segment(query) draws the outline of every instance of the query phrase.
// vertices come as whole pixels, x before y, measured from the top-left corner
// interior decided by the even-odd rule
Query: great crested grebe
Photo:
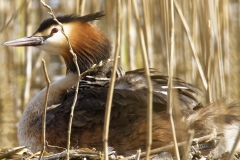
[[[65,32],[68,36],[73,49],[77,56],[78,65],[81,72],[88,70],[92,65],[104,62],[102,66],[97,67],[88,73],[81,79],[77,101],[74,113],[71,138],[71,145],[74,146],[102,149],[102,142],[103,122],[108,89],[108,85],[112,67],[112,62],[107,61],[111,51],[111,44],[104,34],[88,21],[97,20],[104,15],[102,11],[83,16],[69,15],[56,17],[63,25]],[[34,46],[52,54],[56,54],[63,57],[67,68],[67,73],[66,77],[51,84],[47,111],[46,124],[46,140],[49,144],[66,148],[68,124],[71,106],[73,102],[74,92],[74,85],[77,81],[76,68],[65,38],[61,31],[61,27],[51,18],[42,22],[36,32],[31,36],[22,38],[4,43],[5,46]],[[142,69],[125,72],[119,66],[115,84],[110,124],[109,143],[119,154],[133,154],[136,150],[140,148],[144,150],[146,142],[146,120],[147,90],[146,79]],[[238,106],[224,100],[220,103],[216,103],[206,106],[200,106],[193,94],[198,93],[198,88],[177,78],[173,78],[173,83],[180,110],[181,116],[179,123],[180,128],[177,131],[177,139],[184,140],[184,136],[188,129],[195,129],[196,132],[195,137],[199,137],[219,130],[224,131],[226,125],[235,131],[231,133],[237,134],[238,127],[234,128],[233,123],[239,123],[239,117]],[[167,87],[168,77],[159,74],[156,70],[151,69],[151,78],[153,85],[153,141],[152,148],[160,147],[171,143],[172,139],[170,125],[166,111],[167,101]],[[46,87],[36,95],[30,102],[24,111],[19,123],[18,132],[18,137],[20,145],[31,146],[31,151],[36,151],[41,149],[42,114],[43,110]],[[229,151],[232,148],[230,140],[223,140],[220,146],[216,148],[217,152]],[[48,151],[57,151],[57,148],[47,148]],[[235,139],[226,133],[227,138]],[[224,120],[218,122],[219,117]]]

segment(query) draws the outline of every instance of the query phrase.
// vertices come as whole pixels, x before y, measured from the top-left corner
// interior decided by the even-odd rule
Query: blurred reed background
[[[240,38],[239,33],[240,1],[236,0],[223,0],[219,1],[203,0],[176,0],[174,4],[175,8],[175,43],[174,66],[169,66],[168,61],[170,49],[170,0],[136,0],[137,2],[141,20],[141,27],[143,28],[150,66],[157,69],[164,74],[168,75],[169,67],[173,67],[174,73],[174,77],[178,77],[188,82],[198,86],[203,92],[200,101],[205,104],[225,97],[232,101],[236,101],[240,102],[239,97],[240,83],[239,79],[240,69],[239,60]],[[62,59],[58,56],[46,54],[37,49],[29,47],[11,48],[2,46],[0,49],[0,64],[1,68],[0,77],[1,81],[0,86],[0,148],[17,146],[17,129],[18,121],[24,108],[32,97],[41,89],[45,87],[46,84],[41,64],[42,57],[46,60],[49,75],[52,82],[61,76],[65,74],[65,67]],[[48,10],[41,5],[40,1],[36,0],[0,0],[0,43],[10,40],[31,35],[43,20],[50,17],[47,13]],[[96,25],[107,35],[114,46],[116,38],[116,13],[117,1],[103,0],[45,0],[46,3],[52,7],[55,15],[70,14],[75,13],[83,15],[101,10],[105,11],[106,15],[102,20],[91,22]],[[143,67],[139,38],[136,21],[130,0],[122,0],[122,8],[121,12],[122,22],[121,32],[122,36],[120,52],[121,52],[120,64],[125,70],[129,70]]]

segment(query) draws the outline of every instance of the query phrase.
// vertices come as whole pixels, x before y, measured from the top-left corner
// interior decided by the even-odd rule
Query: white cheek
[[[42,45],[36,46],[39,48],[51,54],[53,54],[62,55],[64,51],[64,48],[67,47],[67,43],[66,39],[62,33],[61,32],[57,32],[59,33],[56,33],[52,36],[46,39]]]
[[[54,54],[61,55],[65,54],[66,48],[68,48],[67,41],[65,37],[61,31],[61,27],[60,29],[59,26],[54,26],[50,29],[46,31],[49,33],[50,33],[53,27],[54,28],[58,28],[58,32],[53,34],[52,36],[46,39],[42,45],[38,46],[37,47],[51,54]],[[69,31],[69,28],[65,26],[64,28],[65,30],[65,32],[68,36]]]

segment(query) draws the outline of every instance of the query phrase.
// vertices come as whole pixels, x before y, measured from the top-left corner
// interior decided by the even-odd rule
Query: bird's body
[[[86,72],[80,82],[80,86],[78,90],[78,97],[74,112],[71,139],[71,145],[74,146],[102,149],[103,122],[107,97],[109,79],[112,73],[112,62],[108,60],[111,50],[111,46],[109,41],[103,33],[95,27],[87,22],[98,19],[103,16],[103,12],[98,12],[81,17],[71,15],[56,18],[63,24],[65,32],[68,36],[73,49],[77,56],[79,68],[81,72]],[[50,89],[46,121],[46,140],[50,145],[66,147],[67,137],[68,123],[75,90],[75,86],[77,79],[76,68],[73,62],[73,57],[68,48],[65,37],[61,33],[61,28],[51,19],[46,19],[40,26],[36,32],[32,36],[17,40],[4,43],[4,45],[13,46],[36,46],[50,53],[60,55],[64,58],[67,68],[67,73],[66,77],[50,85]],[[113,97],[111,117],[109,133],[109,146],[113,147],[119,154],[133,154],[138,148],[145,149],[146,139],[147,88],[146,78],[142,69],[126,72],[118,67]],[[195,137],[203,136],[218,130],[220,125],[228,124],[239,121],[238,117],[237,106],[223,101],[220,105],[214,104],[204,107],[200,105],[194,96],[199,91],[196,87],[179,79],[173,78],[174,100],[178,106],[173,106],[179,109],[179,121],[175,123],[177,124],[177,137],[179,141],[184,141],[188,129],[195,129],[197,132]],[[166,110],[167,106],[167,89],[168,77],[162,75],[152,68],[151,73],[151,78],[153,86],[153,148],[160,147],[171,143],[172,139],[170,124]],[[18,138],[21,145],[31,146],[33,151],[41,150],[41,145],[42,115],[46,90],[45,88],[33,98],[24,111],[19,123],[18,134]],[[222,123],[215,122],[219,118],[225,118]],[[59,149],[48,147],[48,151],[55,151]],[[94,68],[88,71],[94,64],[98,65]],[[216,108],[222,105],[219,109]]]
[[[139,147],[144,149],[146,138],[146,113],[147,99],[146,80],[143,74],[143,70],[137,70],[124,73],[119,67],[117,77],[118,77],[115,85],[111,117],[109,139],[109,145],[115,149],[119,154],[133,154]],[[101,69],[96,68],[95,71],[90,72],[81,80],[79,89],[78,98],[75,109],[72,127],[71,145],[83,147],[94,148],[101,150],[103,145],[102,141],[103,125],[104,115],[107,97],[109,79],[112,61],[107,63],[99,68]],[[46,126],[46,140],[48,144],[65,147],[67,142],[68,121],[75,91],[74,85],[77,80],[77,75],[71,73],[61,80],[51,84],[47,111]],[[36,151],[41,149],[41,141],[42,115],[46,89],[44,89],[34,97],[26,108],[19,123],[19,141],[21,145],[27,145],[31,144],[32,150]],[[156,74],[156,71],[152,71],[152,77],[156,77],[156,82],[153,78],[153,85],[156,86],[153,95],[154,118],[153,125],[154,132],[153,147],[163,146],[169,144],[172,138],[170,130],[170,125],[167,118],[166,107],[167,95],[165,95],[166,89],[163,89],[167,82],[167,77]],[[183,111],[188,112],[192,109],[186,109],[196,103],[194,99],[181,95],[182,101],[182,105],[185,105]],[[191,85],[175,79],[183,87],[185,85],[190,90]],[[51,151],[55,151],[60,150],[57,148],[47,148]],[[29,131],[25,128],[31,128]],[[95,76],[100,73],[99,77]],[[91,75],[95,75],[94,79]],[[192,86],[192,89],[197,89]]]

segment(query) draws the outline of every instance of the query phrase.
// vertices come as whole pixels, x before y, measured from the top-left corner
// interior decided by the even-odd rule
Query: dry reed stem
[[[21,4],[21,5],[17,10],[16,12],[15,10],[15,12],[4,26],[0,29],[0,33],[4,32],[4,30],[8,27],[12,20],[13,20],[18,16],[20,11],[24,9],[26,7],[28,7],[28,5],[31,0],[27,0],[29,1],[23,1],[26,2]]]
[[[198,28],[197,24],[195,20],[198,18],[197,13],[197,9],[198,3],[193,3],[192,14],[193,15],[191,21],[192,19],[192,25],[191,23],[192,29],[192,33],[193,41],[196,45],[196,50],[199,50],[199,46],[197,45],[198,43],[197,44],[198,40]],[[192,61],[191,64],[192,68],[191,77],[192,81],[196,76],[197,78],[196,63]]]
[[[173,144],[169,144],[171,145],[164,146],[159,148],[153,149],[150,151],[150,155],[152,155],[160,153],[166,151],[170,151],[174,149],[175,145]],[[186,140],[185,142],[181,142],[177,143],[177,147],[182,147],[187,144]],[[144,157],[146,154],[146,152],[142,152],[140,155],[140,157]]]
[[[99,159],[101,158],[101,154],[99,153],[84,152],[83,150],[83,152],[79,151],[81,152],[75,151],[77,152],[73,152],[69,153],[69,157],[74,159],[74,158],[78,159],[82,158],[83,159],[87,158],[86,157],[90,159]],[[49,156],[45,156],[44,159],[45,160],[49,160],[64,159],[65,156],[66,158],[67,152],[68,151],[62,151],[64,152],[54,154]],[[31,158],[31,160],[37,160],[37,158]]]
[[[209,49],[214,47],[210,44],[212,42],[211,38],[212,40],[211,33],[211,22],[212,21],[208,20],[208,28],[206,34],[207,38],[206,39],[206,44],[208,51],[209,54],[206,55],[208,60],[207,61],[206,67],[207,79],[208,86],[207,91],[207,95],[206,100],[207,98],[207,103],[213,102],[212,101],[213,97],[211,96],[213,95],[212,92],[212,88],[211,79],[212,73],[211,75],[212,71],[211,58],[211,54],[213,54],[211,49]]]
[[[38,151],[35,153],[27,157],[27,158],[25,158],[25,160],[32,160],[33,157],[37,156],[37,155],[39,155],[39,153],[40,151]],[[39,159],[39,158],[36,158],[36,159]],[[40,153],[41,154],[41,153]]]
[[[79,7],[80,11],[78,13],[82,16],[84,12],[85,2],[87,1],[83,0],[80,0],[80,6]]]
[[[141,149],[137,150],[136,157],[135,155],[135,160],[139,160],[140,159]]]
[[[228,158],[228,160],[231,160],[234,154],[236,148],[237,148],[240,138],[240,125],[239,127],[239,131],[234,143],[234,144],[231,150],[230,154]]]
[[[80,14],[80,8],[81,2],[80,4],[81,0],[76,0],[76,14]]]
[[[129,63],[130,70],[136,69],[136,64],[135,59],[136,61],[136,57],[133,47],[134,49],[135,42],[136,44],[136,39],[134,35],[135,31],[131,28],[133,28],[132,17],[132,2],[133,1],[129,0],[127,2],[127,36],[128,44],[127,42],[128,48],[129,61],[130,65]]]
[[[174,123],[172,111],[173,109],[173,102],[172,85],[173,87],[172,81],[174,66],[173,64],[174,60],[174,50],[175,46],[174,33],[174,7],[173,0],[171,0],[170,3],[170,13],[171,31],[170,44],[170,48],[169,65],[169,72],[168,85],[167,104],[167,113],[168,113],[171,126],[171,130],[173,138],[174,147],[175,155],[177,160],[180,160],[179,151],[177,144],[176,132]]]
[[[188,138],[186,142],[186,145],[183,147],[185,147],[183,157],[183,159],[187,160],[188,158],[189,153],[191,146],[192,141],[194,136],[195,131],[193,130],[189,130],[188,133]]]
[[[59,22],[56,18],[50,6],[46,4],[43,0],[41,0],[42,5],[46,8],[49,9],[50,12],[48,12],[52,17],[54,21],[58,23],[58,24],[61,28],[62,29],[61,31],[62,33],[65,37],[67,41],[68,47],[69,45],[70,52],[73,56],[73,61],[76,67],[77,71],[78,79],[76,85],[75,93],[73,103],[71,107],[71,110],[70,115],[68,128],[67,151],[66,159],[69,160],[69,156],[70,144],[71,131],[73,115],[74,110],[77,99],[78,94],[79,82],[81,77],[80,72],[77,61],[77,57],[73,50],[68,38],[69,37],[65,34],[64,29],[62,23]]]
[[[0,159],[3,160],[4,160],[8,157],[22,151],[24,149],[29,148],[31,147],[25,146],[18,146],[20,147],[15,147],[11,149],[12,150],[5,152],[7,151],[1,152],[4,150],[1,149],[0,155]]]
[[[219,26],[221,25],[217,25],[218,28],[217,29],[216,37],[217,41],[217,48],[218,46],[217,54],[218,62],[217,60],[218,68],[219,68],[218,71],[219,74],[217,75],[220,77],[216,78],[219,80],[218,86],[219,86],[220,93],[220,97],[224,97],[227,95],[225,94],[226,90],[225,82],[224,75],[225,75],[224,70],[223,58],[222,43],[221,45],[222,41],[222,40]],[[216,19],[217,19],[219,23],[219,15]]]
[[[163,10],[161,10],[162,12],[163,17],[164,21],[163,20],[164,27],[163,27],[164,29],[163,30],[165,43],[164,48],[165,48],[164,52],[168,55],[169,55],[169,46],[168,48],[169,44],[168,46],[169,42],[169,32],[170,34],[169,27],[169,17],[168,13],[169,15],[168,4],[168,0],[164,1],[160,1],[163,3]],[[169,58],[167,55],[167,62],[169,62]],[[167,63],[168,66],[167,67],[169,70],[169,63]]]
[[[218,137],[222,137],[223,135],[223,133],[215,133],[217,134],[212,134],[204,136],[199,138],[193,139],[189,142],[193,144],[190,145],[195,145],[196,141],[198,143],[208,142],[206,141],[212,140],[213,137],[217,138]],[[150,151],[150,155],[152,155],[160,153],[164,151],[170,151],[174,149],[174,144],[169,144],[171,145],[164,146],[159,148],[153,149]],[[180,147],[185,147],[183,146],[189,143],[188,141],[183,141],[185,142],[181,142],[177,143],[177,146]],[[142,152],[140,155],[140,157],[144,157],[146,154],[146,152]],[[128,158],[130,157],[125,157]]]
[[[218,23],[222,22],[220,20],[220,16],[217,12],[219,8],[219,6],[217,9],[216,3],[213,2],[215,1],[210,1],[212,5],[211,6],[212,9],[209,10],[214,11],[213,18],[212,18],[215,23],[214,24],[214,29],[216,38],[217,48],[217,55],[216,53],[217,58],[217,62],[216,62],[218,66],[218,71],[217,69],[218,75],[217,79],[218,81],[218,86],[216,86],[218,89],[220,93],[218,93],[218,96],[223,97],[227,96],[225,95],[226,91],[225,81],[224,74],[225,76],[224,69],[223,50],[222,42],[223,40],[221,36],[221,28],[220,30],[221,25]],[[219,12],[221,12],[220,10]]]
[[[51,148],[55,148],[63,150],[68,150],[66,148],[58,146],[56,146],[48,144],[48,141],[46,141],[46,146]]]
[[[103,136],[104,152],[104,159],[107,160],[108,160],[108,138],[109,130],[110,118],[112,102],[114,87],[114,85],[116,77],[116,73],[118,62],[118,57],[120,52],[121,38],[121,0],[118,0],[117,5],[117,12],[116,16],[117,20],[117,28],[116,43],[116,47],[114,57],[114,63],[113,70],[111,75],[109,87],[108,91],[106,107],[105,111],[104,124]]]
[[[201,51],[201,47],[203,47],[201,41],[204,37],[201,40],[201,36],[205,33],[200,33],[205,31],[207,29],[205,28],[201,28],[201,20],[205,20],[208,16],[207,14],[202,13],[202,11],[204,12],[206,8],[201,9],[200,11],[200,3],[203,2],[203,3],[207,1],[205,1],[195,1],[197,2],[190,4],[194,6],[195,11],[193,15],[198,15],[191,18],[193,18],[195,27],[193,26],[194,27],[189,26],[190,29],[194,28],[193,31],[193,38],[195,33],[196,37],[192,39],[194,39],[194,43],[197,50],[198,55],[202,64],[204,63],[201,58],[201,57],[204,53],[198,51]],[[236,17],[235,16],[230,14],[230,13],[234,13],[231,11],[234,10],[239,11],[239,8],[235,8],[233,9],[229,6],[229,15],[231,15],[229,18],[229,22],[227,19],[227,23],[232,24],[228,27],[230,27],[231,45],[232,46],[230,54],[231,54],[231,57],[234,56],[235,51],[234,48],[234,38],[236,38],[232,33],[235,31],[233,27],[234,23],[239,23],[239,19],[237,17],[237,22],[232,22],[232,17]],[[162,12],[164,9],[160,10],[159,9],[157,15],[150,15],[153,17],[157,20],[161,20],[160,19],[164,20]],[[228,89],[228,86],[233,86],[238,87],[240,86],[235,83],[233,85],[234,80],[232,79],[230,80],[228,84],[226,80],[227,87],[226,85],[226,89]],[[162,50],[164,49],[165,45],[160,46],[156,46],[160,43],[159,42],[155,43],[154,44],[154,48],[155,47],[163,48]],[[197,76],[195,76],[199,73],[190,73],[194,76],[192,76],[192,80],[195,80]],[[237,74],[233,72],[233,68],[235,67],[231,66],[233,67],[229,72],[225,71],[227,74],[231,72],[231,74],[235,75]],[[169,32],[165,31],[164,31],[161,37],[168,37],[163,34],[169,35]],[[194,64],[193,72],[198,72],[195,66],[195,62],[192,61],[193,66]],[[10,66],[16,66],[16,62],[13,63],[12,64],[10,60]],[[184,6],[185,5],[181,3],[185,1],[177,1],[180,5]],[[18,57],[16,56],[10,56],[11,59]],[[229,98],[232,98],[237,95],[229,94],[232,96]],[[158,1],[155,1],[158,3],[163,2],[162,0]],[[239,3],[235,5],[239,5],[240,3],[239,4],[240,1],[233,1]],[[187,13],[191,14],[191,12],[184,12],[184,14]],[[159,28],[159,26],[154,26],[154,28]],[[231,63],[233,66],[232,61],[235,58],[231,59]],[[218,5],[222,3],[216,4],[216,8]],[[156,8],[159,6],[154,4]],[[90,12],[86,9],[85,10],[86,12]],[[159,65],[165,64],[164,62],[162,63]],[[225,56],[224,55],[224,60],[226,60]],[[229,1],[229,2],[231,6],[231,1]],[[1,14],[5,16],[7,14]],[[12,16],[8,16],[9,19]],[[164,23],[160,23],[164,25],[166,24]],[[225,37],[221,39],[225,40]],[[199,41],[199,44],[195,43]],[[164,51],[163,51],[163,53],[168,53]],[[180,76],[183,76],[180,72]],[[184,73],[185,76],[187,74],[185,73]],[[105,3],[109,3],[108,1]],[[223,6],[226,4],[222,4]],[[196,28],[196,26],[198,27],[200,28]],[[222,33],[226,33],[226,31],[224,32]],[[234,76],[230,77],[234,78]],[[221,13],[222,15],[222,12],[218,12]],[[236,16],[238,17],[240,17],[240,16]],[[134,53],[136,53],[135,50]],[[158,56],[160,56],[159,53]],[[191,5],[190,8],[191,10]],[[228,7],[227,5],[226,8]],[[240,13],[240,12],[236,12],[239,13]],[[228,14],[223,14],[226,15]],[[156,35],[158,34],[157,32]],[[155,41],[156,42],[157,38]],[[177,47],[176,50],[177,52]],[[214,96],[213,99],[214,101]]]
[[[226,91],[225,96],[228,97],[229,97],[229,93],[230,85],[231,83],[229,74],[230,72],[230,64],[229,66],[230,61],[229,56],[230,58],[229,47],[229,17],[228,12],[229,14],[228,7],[229,5],[228,0],[224,0],[222,4],[223,10],[223,17],[222,21],[223,25],[221,32],[222,37],[223,41],[223,53],[224,57],[223,58],[224,62],[225,76],[226,77],[225,79]]]
[[[40,55],[39,53],[36,59],[35,63],[34,63],[32,68],[33,76],[34,78],[34,76],[37,71],[37,69],[38,71],[42,63],[42,59],[44,58],[45,54],[43,51],[40,51]]]
[[[190,45],[192,50],[193,56],[196,62],[200,76],[202,80],[203,84],[206,90],[208,87],[205,75],[204,74],[201,64],[197,55],[197,54],[194,43],[193,42],[192,37],[191,37],[189,28],[185,19],[183,15],[179,5],[177,1],[175,0],[174,0],[174,4],[178,14],[179,14],[180,18],[182,22],[186,33],[189,40]]]
[[[22,103],[22,107],[28,106],[26,105],[28,104],[30,97],[30,90],[31,86],[32,72],[33,74],[32,69],[32,47],[26,47],[28,48],[24,48],[26,52],[25,55],[25,77],[23,93]],[[32,29],[31,24],[28,24],[27,20],[24,21],[26,22],[25,25],[26,25],[25,28],[27,28],[27,32],[26,30],[27,35],[28,35],[32,33]],[[32,2],[28,5],[31,7]],[[29,11],[31,15],[31,11],[29,9]]]
[[[138,11],[136,1],[134,0],[132,0],[133,7],[134,9],[135,17],[137,22],[138,28],[138,32],[140,37],[140,41],[142,53],[142,56],[144,64],[145,73],[147,81],[148,93],[148,98],[147,115],[147,136],[146,153],[146,159],[150,159],[149,158],[152,142],[152,91],[153,89],[151,80],[150,75],[149,65],[147,55],[148,55],[144,40],[143,29],[142,31],[140,20]]]
[[[48,99],[50,84],[50,80],[47,72],[45,60],[42,59],[42,64],[44,72],[46,82],[47,82],[46,92],[44,104],[44,109],[42,117],[42,148],[41,153],[39,157],[39,160],[41,159],[44,152],[46,148],[46,112]]]
[[[148,60],[151,65],[149,66],[154,66],[154,59],[152,43],[152,37],[150,20],[150,14],[149,16],[150,10],[149,6],[150,1],[146,0],[142,0],[143,13],[144,23],[145,40],[146,50],[147,48],[148,54]]]

